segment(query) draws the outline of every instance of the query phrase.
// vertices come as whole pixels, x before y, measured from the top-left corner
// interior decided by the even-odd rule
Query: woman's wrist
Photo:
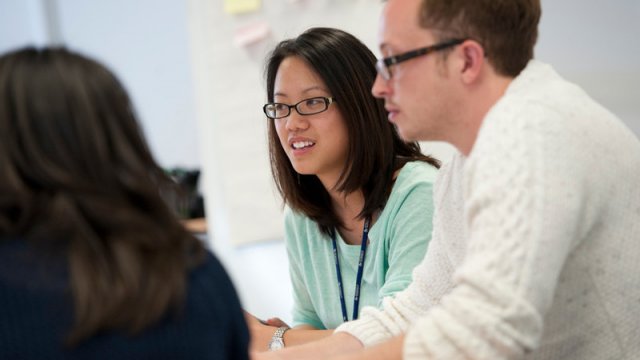
[[[286,332],[291,329],[287,326],[282,326],[277,328],[272,336],[272,337],[267,346],[270,351],[278,350],[283,348],[285,347],[285,343],[284,336]]]

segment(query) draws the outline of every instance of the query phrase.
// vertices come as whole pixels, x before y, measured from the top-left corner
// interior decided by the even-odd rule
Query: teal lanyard
[[[354,303],[352,320],[356,320],[358,317],[358,312],[361,286],[364,264],[367,246],[368,234],[371,217],[368,217],[365,221],[363,229],[362,240],[357,272],[355,292],[354,295]],[[343,320],[345,322],[349,321],[348,319],[344,295],[344,291],[341,272],[338,255],[336,237],[336,231],[334,228],[331,234],[336,270]]]

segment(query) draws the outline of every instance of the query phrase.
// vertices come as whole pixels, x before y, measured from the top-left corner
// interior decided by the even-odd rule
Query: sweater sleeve
[[[511,103],[511,107],[499,109],[500,113],[507,116],[487,118],[468,162],[465,174],[466,220],[470,233],[464,260],[453,276],[454,289],[414,325],[407,335],[404,348],[404,358],[409,359],[516,359],[536,348],[541,337],[544,315],[550,306],[561,269],[576,239],[581,237],[576,233],[581,226],[588,226],[582,218],[581,203],[584,198],[584,171],[579,151],[571,147],[570,131],[562,128],[562,118],[556,113],[540,104]]]

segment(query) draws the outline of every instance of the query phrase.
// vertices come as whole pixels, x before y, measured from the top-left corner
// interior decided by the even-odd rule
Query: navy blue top
[[[73,306],[68,287],[68,271],[64,260],[42,255],[24,241],[0,239],[0,359],[221,359],[248,359],[248,350],[249,335],[238,298],[230,280],[220,263],[212,254],[208,253],[205,262],[192,271],[189,276],[188,289],[184,311],[179,315],[167,315],[164,319],[133,337],[117,331],[102,332],[72,349],[66,349],[63,344],[72,324]]]

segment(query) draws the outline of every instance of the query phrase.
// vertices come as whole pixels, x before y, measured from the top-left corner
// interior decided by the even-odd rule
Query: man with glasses
[[[405,140],[436,140],[449,142],[459,150],[452,163],[443,167],[435,191],[434,231],[427,256],[414,271],[413,283],[403,292],[385,301],[383,310],[365,308],[359,320],[342,325],[330,339],[276,354],[280,358],[312,359],[341,354],[350,359],[635,359],[640,353],[640,333],[637,328],[640,312],[640,214],[640,141],[612,114],[592,100],[581,89],[561,78],[550,66],[532,59],[541,10],[539,0],[389,0],[385,7],[380,34],[380,48],[385,58],[378,63],[379,75],[373,88],[373,95],[384,98],[389,117]]]

